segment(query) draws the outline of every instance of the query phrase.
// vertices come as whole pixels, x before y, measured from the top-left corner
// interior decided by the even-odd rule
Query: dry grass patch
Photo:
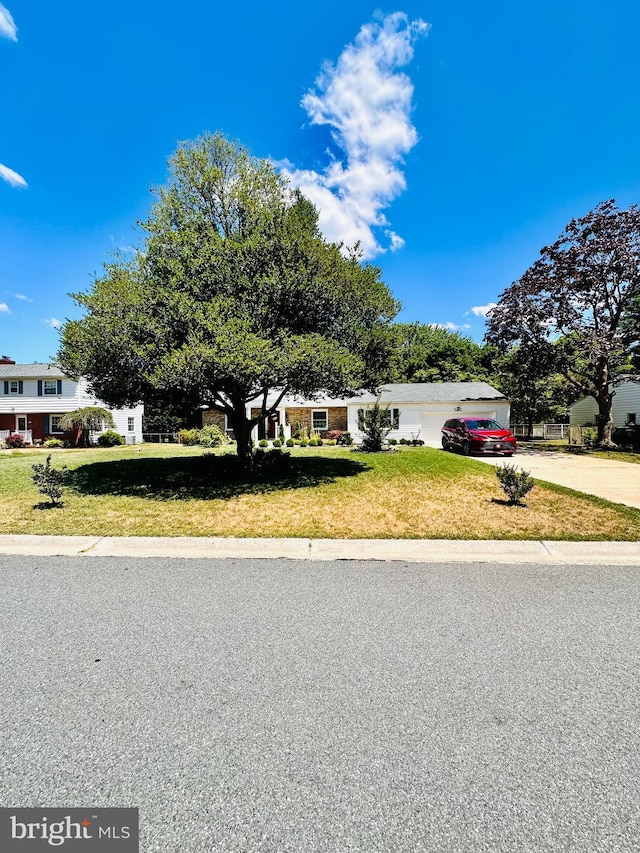
[[[238,476],[220,454],[203,456],[201,449],[152,446],[59,452],[52,457],[55,465],[67,464],[73,473],[60,510],[33,509],[39,498],[30,478],[32,462],[42,461],[43,453],[29,450],[0,456],[0,532],[79,535],[317,537],[328,538],[599,539],[640,540],[640,512],[554,486],[538,484],[526,498],[527,507],[507,506],[493,469],[479,462],[428,448],[408,448],[392,453],[369,455],[342,449],[327,448],[294,450],[291,470],[250,480]]]

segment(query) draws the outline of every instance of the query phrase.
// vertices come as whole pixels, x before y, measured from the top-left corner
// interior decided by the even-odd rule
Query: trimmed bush
[[[352,446],[354,442],[353,443],[353,438],[350,432],[344,432],[342,436],[339,440],[338,443],[345,446]]]
[[[388,441],[389,445],[394,446],[398,443],[396,439],[392,438],[390,439],[388,439]]]
[[[535,481],[530,476],[530,472],[524,470],[518,471],[517,465],[506,464],[496,468],[496,475],[503,490],[507,496],[509,505],[523,505],[522,500],[535,485]]]
[[[290,448],[294,446],[295,444],[295,442],[293,438],[288,438],[286,441],[286,446]]]
[[[227,438],[221,429],[216,424],[208,424],[198,431],[198,444],[206,448],[217,447],[227,442]]]
[[[280,448],[282,445],[282,441],[279,439],[274,439],[272,443],[274,449]]]
[[[302,439],[301,441],[300,439],[299,445],[302,447],[306,447],[309,445],[309,441],[306,439]]]
[[[269,442],[265,439],[263,439],[258,442],[259,447],[263,448],[267,448],[269,446]]]
[[[119,434],[112,430],[110,430],[100,434],[97,441],[100,447],[113,447],[123,445],[125,444],[125,439]]]
[[[61,448],[64,446],[64,442],[60,439],[56,438],[48,438],[44,443],[45,448]]]
[[[199,442],[199,430],[195,429],[181,429],[178,434],[178,439],[179,443],[188,446],[196,446]]]
[[[25,444],[23,437],[17,433],[13,433],[6,437],[5,442],[7,448],[14,449],[19,449],[24,448]]]
[[[32,479],[39,492],[49,497],[52,506],[61,506],[62,491],[62,487],[69,474],[66,465],[59,469],[51,468],[51,453],[46,458],[46,464],[38,463],[32,465],[33,474]]]
[[[337,443],[338,442],[334,439],[328,439],[327,438],[326,443],[328,446],[335,446]]]

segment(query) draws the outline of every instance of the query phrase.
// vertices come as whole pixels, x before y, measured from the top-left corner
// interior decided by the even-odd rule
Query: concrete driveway
[[[495,456],[474,456],[478,460],[495,465],[501,465],[505,462],[510,462],[529,471],[534,478],[564,486],[618,503],[640,508],[640,465],[612,460],[551,451],[542,451],[520,447],[514,457],[508,460]]]

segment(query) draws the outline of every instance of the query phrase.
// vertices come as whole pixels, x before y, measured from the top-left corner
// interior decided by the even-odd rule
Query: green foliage
[[[299,446],[302,447],[306,447],[309,445],[309,441],[306,439],[304,438],[299,441]]]
[[[399,323],[393,326],[394,337],[396,345],[392,365],[393,381],[414,383],[423,382],[447,382],[492,381],[492,351],[490,347],[477,344],[470,339],[450,330],[415,322],[411,324]]]
[[[111,447],[125,445],[125,440],[123,436],[112,430],[109,430],[99,435],[97,441],[99,446],[104,447]]]
[[[61,448],[64,446],[64,442],[60,439],[56,438],[50,438],[44,441],[44,446],[47,448]]]
[[[282,445],[285,441],[285,434],[284,425],[280,423],[278,433],[278,439]],[[275,442],[274,445],[275,447]]]
[[[347,446],[353,446],[353,438],[350,432],[345,431],[342,435],[338,442],[340,444]]]
[[[286,446],[290,448],[294,446],[295,444],[295,440],[292,438],[288,438],[286,441]]]
[[[197,405],[215,406],[229,417],[242,463],[251,466],[251,428],[278,408],[282,393],[296,393],[307,397],[319,392],[342,397],[386,379],[392,346],[390,323],[400,307],[380,278],[378,268],[362,263],[358,253],[324,241],[318,228],[316,210],[299,192],[291,190],[269,162],[252,157],[246,149],[216,133],[181,145],[171,159],[169,184],[158,191],[148,220],[143,224],[146,242],[134,258],[108,264],[89,292],[73,296],[87,314],[81,319],[65,323],[58,360],[68,374],[86,376],[94,393],[112,405],[130,404],[164,389]],[[254,419],[246,418],[246,406],[257,397],[265,398],[271,390],[278,389],[271,408]]]
[[[360,445],[360,450],[367,452],[382,452],[384,440],[392,428],[388,407],[380,407],[379,398],[372,407],[367,409],[358,410],[358,428],[364,434]]]
[[[11,433],[6,438],[4,442],[7,448],[12,449],[19,449],[24,448],[25,444],[24,438],[18,433]]]
[[[530,477],[530,472],[523,469],[519,471],[516,465],[506,463],[501,466],[496,468],[496,475],[501,486],[508,499],[509,505],[521,505],[522,500],[535,485],[534,479]]]
[[[199,430],[195,429],[181,429],[178,434],[178,439],[179,443],[188,446],[194,446],[199,444]]]
[[[263,439],[258,442],[260,448],[265,448],[269,446],[269,442],[265,439]]]
[[[208,424],[198,431],[198,444],[207,448],[217,447],[223,444],[227,443],[228,439],[222,430],[216,424]]]
[[[597,444],[597,440],[598,436],[596,428],[586,427],[582,427],[581,434],[582,442],[585,448],[590,449],[594,448]]]
[[[60,469],[51,468],[51,453],[46,458],[46,464],[38,463],[32,465],[33,474],[32,479],[39,492],[49,497],[52,506],[62,506],[62,488],[64,483],[68,477],[69,473],[65,465]]]
[[[273,448],[277,448],[276,449],[281,447],[283,442],[279,439],[274,439],[272,443],[273,444]]]

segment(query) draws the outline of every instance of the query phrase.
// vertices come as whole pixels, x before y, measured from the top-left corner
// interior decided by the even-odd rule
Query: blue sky
[[[159,0],[47,3],[5,0],[0,9],[0,78],[2,85],[0,148],[0,352],[21,362],[44,361],[56,355],[60,322],[80,315],[67,293],[87,289],[113,251],[134,245],[139,237],[134,224],[149,213],[150,187],[166,181],[166,160],[180,141],[217,129],[249,146],[255,155],[273,159],[320,206],[322,227],[329,238],[359,239],[404,308],[398,319],[448,325],[480,341],[484,332],[483,310],[537,258],[541,246],[554,240],[569,219],[614,196],[623,208],[640,198],[640,53],[637,48],[640,14],[638,0],[539,0],[533,5],[504,0],[438,0],[377,6],[358,0],[221,4],[198,0],[177,4]]]

